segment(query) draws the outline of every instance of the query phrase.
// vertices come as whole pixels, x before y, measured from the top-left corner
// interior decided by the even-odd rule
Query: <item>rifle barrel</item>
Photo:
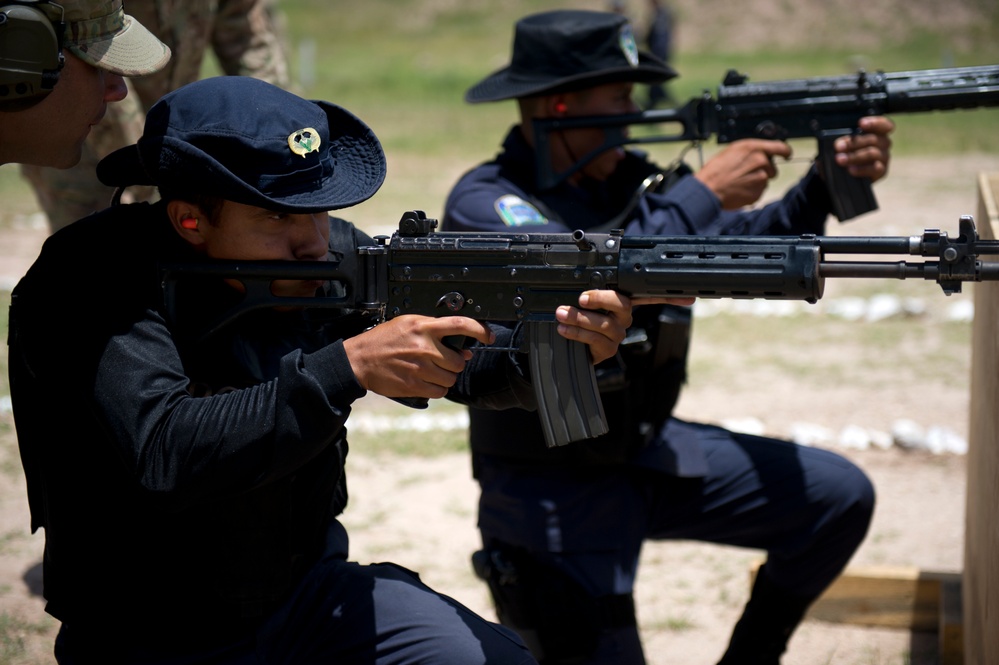
[[[838,261],[822,261],[819,265],[819,274],[825,278],[861,278],[928,279],[935,279],[935,276],[931,277],[926,275],[928,267],[935,269],[939,266],[939,262],[911,263],[903,261],[891,262],[860,262]]]
[[[911,254],[914,246],[918,248],[919,244],[919,237],[914,238],[899,236],[877,237],[851,236],[852,237],[823,236],[816,239],[818,244],[824,253],[847,254]]]
[[[822,261],[819,265],[819,275],[824,278],[882,278],[938,280],[941,267],[948,268],[949,264],[936,261],[918,262],[861,262],[839,261]],[[999,262],[978,262],[976,266],[976,281],[999,280]]]

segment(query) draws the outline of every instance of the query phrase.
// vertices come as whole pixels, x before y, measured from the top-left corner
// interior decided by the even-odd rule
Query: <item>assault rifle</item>
[[[161,267],[168,313],[175,316],[177,282],[192,277],[226,277],[241,280],[247,289],[242,301],[207,329],[206,336],[246,311],[278,305],[311,308],[319,307],[366,311],[383,321],[405,314],[440,316],[460,315],[483,321],[524,322],[528,361],[548,446],[557,446],[606,433],[607,426],[587,346],[558,336],[554,314],[558,305],[575,304],[581,291],[606,287],[633,297],[752,298],[816,301],[822,297],[825,278],[880,278],[933,280],[949,295],[960,292],[964,282],[999,280],[999,262],[981,262],[979,255],[999,255],[999,241],[979,240],[972,217],[961,217],[957,238],[935,229],[910,237],[626,236],[617,231],[608,233],[435,232],[437,222],[417,210],[405,213],[397,233],[376,238],[377,245],[358,248],[356,267],[346,271],[336,262],[223,262]],[[281,298],[271,295],[270,282],[279,279],[334,281],[330,296],[310,298]],[[830,261],[829,254],[886,254],[922,256],[926,261]],[[477,351],[514,349],[483,347]]]
[[[747,76],[730,69],[713,99],[708,91],[677,109],[651,110],[636,114],[536,119],[533,123],[536,144],[537,178],[541,190],[555,186],[605,150],[623,145],[682,141],[700,143],[715,135],[721,144],[748,138],[780,139],[817,138],[818,154],[837,219],[844,221],[878,208],[869,179],[853,177],[835,162],[833,144],[838,137],[858,132],[858,119],[868,116],[999,106],[999,65],[886,73],[861,71],[855,75],[750,83]],[[605,129],[604,145],[583,156],[569,169],[556,173],[550,161],[550,132],[584,127]],[[678,126],[676,132],[644,136],[631,136],[626,129],[631,125],[666,124]]]

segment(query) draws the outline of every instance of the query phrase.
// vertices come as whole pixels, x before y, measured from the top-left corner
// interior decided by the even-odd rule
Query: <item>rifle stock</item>
[[[980,255],[999,255],[999,241],[980,241],[971,216],[961,217],[957,237],[932,228],[917,236],[899,237],[625,236],[619,232],[590,234],[580,231],[552,234],[435,232],[436,222],[417,210],[406,213],[396,234],[377,238],[377,245],[359,248],[360,266],[350,273],[331,262],[225,262],[163,266],[161,271],[168,316],[177,317],[176,284],[180,279],[229,277],[241,280],[247,288],[242,302],[205,330],[208,336],[242,313],[263,307],[288,306],[368,311],[382,321],[404,314],[435,316],[459,315],[485,321],[526,324],[529,363],[547,443],[552,447],[600,435],[608,429],[587,348],[558,336],[554,313],[559,305],[574,304],[585,289],[611,288],[633,297],[751,298],[816,301],[822,297],[825,278],[923,279],[937,282],[947,295],[961,291],[963,283],[999,279],[999,262],[981,262]],[[277,279],[323,279],[337,283],[336,296],[288,299],[270,294],[270,282]],[[924,257],[925,261],[832,261],[832,254],[892,254]]]
[[[553,187],[607,149],[624,145],[669,142],[702,142],[714,136],[721,145],[745,138],[777,139],[816,138],[819,158],[837,219],[844,221],[878,208],[869,179],[851,177],[846,169],[835,164],[833,144],[838,137],[858,132],[858,122],[863,116],[942,111],[999,106],[999,65],[891,72],[859,72],[855,75],[750,83],[747,76],[730,69],[714,97],[707,91],[676,109],[654,110],[628,115],[546,118],[533,120],[537,165],[537,180],[542,190]],[[550,133],[585,126],[605,129],[605,144],[583,156],[570,168],[556,173],[550,161]],[[651,124],[676,128],[648,136],[630,136],[626,127]]]

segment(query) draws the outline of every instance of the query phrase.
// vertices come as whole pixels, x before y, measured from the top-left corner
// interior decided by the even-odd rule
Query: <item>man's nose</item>
[[[301,215],[295,226],[295,233],[293,250],[297,259],[318,260],[325,256],[328,250],[328,237],[326,233],[329,224],[327,212]]]
[[[107,102],[117,102],[122,100],[127,96],[128,92],[124,79],[121,75],[116,74],[109,72],[104,72],[105,89],[104,100]]]

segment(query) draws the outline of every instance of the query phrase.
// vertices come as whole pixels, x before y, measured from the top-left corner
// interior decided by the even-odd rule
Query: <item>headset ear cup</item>
[[[60,43],[61,39],[48,16],[38,8],[19,4],[0,5],[0,103],[23,101],[38,101],[52,90],[58,79],[64,60]]]

